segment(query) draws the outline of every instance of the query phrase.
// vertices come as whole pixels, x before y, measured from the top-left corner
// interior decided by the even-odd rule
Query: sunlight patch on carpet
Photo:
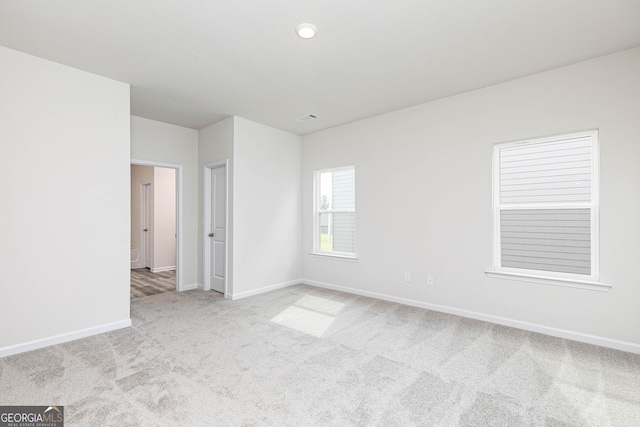
[[[271,321],[280,325],[317,337],[322,337],[335,320],[335,316],[342,310],[345,304],[322,298],[306,295],[271,319]]]

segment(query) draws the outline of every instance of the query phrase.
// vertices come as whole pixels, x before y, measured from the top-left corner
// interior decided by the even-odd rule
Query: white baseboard
[[[62,334],[18,344],[0,348],[0,358],[37,349],[67,342],[111,331],[128,327],[132,324],[130,319],[127,319],[107,324]]]
[[[176,270],[176,266],[166,266],[168,267],[164,267],[152,268],[150,269],[152,273],[156,273],[168,271]]]
[[[625,341],[621,341],[598,336],[531,323],[508,318],[480,313],[452,307],[428,303],[416,300],[399,297],[321,282],[305,279],[299,281],[304,284],[364,296],[431,310],[460,316],[516,328],[562,338],[615,349],[633,353],[640,354],[640,344]]]
[[[196,284],[197,289],[202,290],[204,290],[204,285],[199,283]]]
[[[181,286],[178,290],[179,292],[191,290],[198,289],[200,285],[199,285],[195,283],[194,284],[184,285]]]
[[[301,280],[295,280],[276,284],[263,287],[253,290],[232,294],[227,294],[225,297],[232,300],[236,300],[260,294],[265,293],[270,291],[287,287],[302,283]]]

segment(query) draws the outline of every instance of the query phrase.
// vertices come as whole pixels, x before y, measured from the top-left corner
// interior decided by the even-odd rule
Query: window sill
[[[606,292],[611,289],[612,285],[599,282],[584,280],[560,278],[553,278],[549,277],[525,274],[510,272],[505,272],[490,270],[485,272],[488,277],[502,279],[506,279],[530,282],[548,285],[567,287]]]
[[[328,258],[340,260],[345,261],[352,261],[354,262],[359,261],[358,260],[357,256],[339,255],[335,254],[321,253],[313,252],[308,254],[312,256],[320,258]]]

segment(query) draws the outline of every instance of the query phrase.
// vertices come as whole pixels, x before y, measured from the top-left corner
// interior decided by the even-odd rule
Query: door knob
[[[208,237],[209,236],[210,237],[214,237],[214,233],[209,233]]]
[[[145,232],[147,232],[149,230],[145,228],[145,229],[142,230]]]

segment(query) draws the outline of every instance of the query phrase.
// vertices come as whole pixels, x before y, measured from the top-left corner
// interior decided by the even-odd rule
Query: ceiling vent
[[[317,118],[317,115],[313,114],[308,114],[294,119],[296,122],[303,123],[313,120]]]

